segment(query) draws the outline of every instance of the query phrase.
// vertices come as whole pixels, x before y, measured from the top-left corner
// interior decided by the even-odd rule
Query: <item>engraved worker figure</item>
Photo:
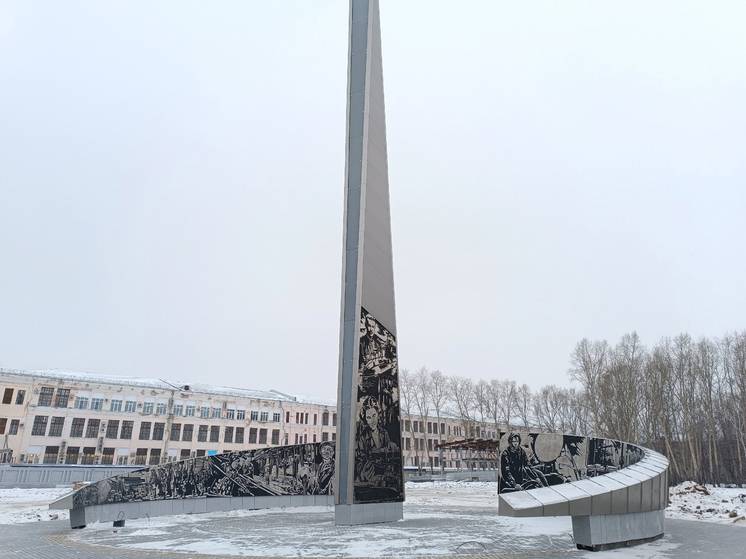
[[[359,424],[359,432],[357,437],[356,460],[356,480],[363,482],[367,482],[373,485],[386,485],[386,476],[391,474],[386,470],[391,466],[388,457],[388,453],[398,452],[399,448],[390,438],[389,434],[380,421],[380,411],[377,403],[369,398],[364,402],[361,412],[362,420]]]

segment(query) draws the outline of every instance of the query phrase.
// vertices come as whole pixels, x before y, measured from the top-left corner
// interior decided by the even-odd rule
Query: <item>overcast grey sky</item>
[[[336,393],[341,263],[347,39],[347,1],[182,2],[41,2],[0,0],[0,367],[66,368],[277,389],[333,398]],[[616,339],[634,328],[648,344],[682,331],[713,337],[746,326],[746,43],[744,2],[535,2],[382,0],[381,7],[399,344],[402,367],[426,366],[476,378],[509,377],[531,384],[567,383],[568,354],[581,337]]]

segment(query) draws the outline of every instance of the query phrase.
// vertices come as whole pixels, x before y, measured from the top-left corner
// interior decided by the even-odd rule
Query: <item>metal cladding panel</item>
[[[543,504],[543,516],[564,516],[569,515],[569,508],[568,499],[560,493],[549,487],[532,490],[530,495]]]
[[[338,464],[337,505],[402,502],[404,498],[403,468],[398,390],[398,369],[386,137],[378,0],[350,0],[350,43],[348,77],[347,169],[345,191],[345,264],[343,268],[338,401],[339,433],[337,446]],[[349,521],[343,513],[339,521]]]
[[[379,11],[377,0],[371,0],[368,63],[368,79],[366,111],[366,140],[363,165],[364,211],[362,283],[361,305],[370,313],[395,337],[396,332],[392,250],[385,117]]]
[[[543,504],[532,496],[530,492],[523,491],[521,492],[509,493],[500,495],[498,509],[499,514],[505,516],[524,517],[543,516]]]

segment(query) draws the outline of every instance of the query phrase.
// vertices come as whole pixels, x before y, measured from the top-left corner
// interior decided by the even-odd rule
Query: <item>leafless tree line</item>
[[[668,456],[674,481],[693,479],[707,482],[742,483],[746,480],[746,332],[729,334],[719,339],[694,340],[686,334],[664,339],[649,349],[642,345],[636,333],[626,334],[613,348],[605,341],[581,340],[572,354],[570,374],[583,388],[586,411],[593,433],[652,446]]]
[[[550,385],[533,391],[526,385],[510,380],[477,380],[449,375],[423,367],[414,372],[401,370],[400,383],[402,412],[407,415],[418,415],[425,421],[441,420],[444,416],[459,417],[463,438],[475,437],[484,438],[514,428],[604,436],[646,445],[664,453],[670,459],[672,482],[690,479],[706,482],[741,483],[746,482],[746,332],[729,334],[721,338],[693,340],[688,334],[663,339],[651,348],[644,347],[636,333],[626,334],[614,347],[605,341],[580,340],[571,355],[570,378],[579,384],[579,388]],[[444,441],[445,434],[437,432],[437,437]]]

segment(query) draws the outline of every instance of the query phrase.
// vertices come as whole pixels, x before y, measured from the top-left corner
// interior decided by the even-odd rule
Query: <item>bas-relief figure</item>
[[[400,413],[399,407],[397,345],[395,337],[363,307],[361,314],[358,371],[358,379],[354,491],[355,503],[392,502],[404,500],[401,452]]]
[[[608,473],[638,462],[643,456],[643,451],[637,446],[610,439],[591,438],[569,435],[546,433],[533,433],[522,431],[502,435],[499,445],[500,453],[500,464],[498,492],[503,493],[533,489],[571,482]]]
[[[134,471],[127,474],[106,479],[81,489],[73,497],[74,508],[100,504],[200,497],[308,495],[332,495],[335,466],[335,443],[324,442],[244,451],[193,458]]]

